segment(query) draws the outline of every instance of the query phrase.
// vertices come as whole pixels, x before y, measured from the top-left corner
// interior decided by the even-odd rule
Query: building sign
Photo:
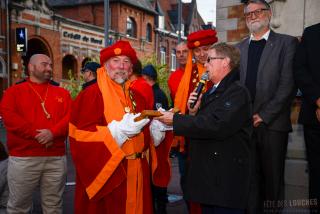
[[[66,31],[63,31],[63,37],[74,40],[80,41],[97,45],[103,45],[103,40],[102,38],[98,38],[98,37],[82,35],[78,33]]]
[[[17,52],[22,52],[26,53],[27,51],[27,29],[25,28],[16,28],[16,48]]]

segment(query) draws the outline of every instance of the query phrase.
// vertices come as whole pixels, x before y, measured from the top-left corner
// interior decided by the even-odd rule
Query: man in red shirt
[[[62,213],[62,198],[64,187],[66,172],[65,141],[67,134],[71,99],[68,91],[60,87],[53,85],[50,81],[52,74],[52,61],[48,56],[41,54],[35,54],[30,59],[28,66],[30,77],[24,81],[11,87],[5,91],[1,104],[2,108],[2,114],[7,133],[7,143],[9,154],[8,174],[9,198],[7,209],[7,213],[29,213],[32,203],[32,195],[37,186],[40,185],[41,199],[42,208],[44,213]]]
[[[177,91],[179,84],[183,75],[186,64],[187,63],[188,51],[187,43],[184,41],[182,42],[180,42],[176,47],[176,58],[179,64],[179,68],[171,74],[168,80],[168,84],[172,101],[174,101],[175,95]]]

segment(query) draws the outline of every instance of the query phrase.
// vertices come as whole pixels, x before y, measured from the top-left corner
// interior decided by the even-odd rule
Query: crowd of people
[[[295,37],[277,33],[269,28],[272,12],[269,4],[264,0],[249,0],[244,7],[244,14],[250,36],[234,46],[219,42],[215,30],[210,29],[193,32],[175,48],[180,67],[169,76],[168,84],[172,106],[157,82],[157,70],[151,63],[143,67],[130,43],[126,41],[119,41],[100,51],[100,64],[90,61],[80,70],[85,82],[79,95],[72,101],[69,93],[52,80],[52,60],[45,54],[34,54],[28,62],[28,78],[6,89],[1,101],[1,113],[7,133],[7,152],[1,143],[0,166],[0,210],[10,214],[29,213],[32,205],[32,196],[36,188],[40,187],[42,213],[62,213],[62,201],[65,184],[66,171],[65,140],[69,139],[71,153],[76,172],[76,181],[74,207],[74,213],[141,214],[157,213],[166,214],[167,190],[171,175],[170,150],[174,149],[178,152],[180,183],[189,214],[242,214],[281,213],[283,206],[265,207],[265,201],[278,202],[284,200],[284,171],[289,132],[291,131],[290,108],[299,87],[302,93],[302,104],[299,121],[303,124],[309,168],[309,197],[320,202],[320,170],[319,166],[320,138],[320,63],[315,52],[320,48],[320,24],[305,28],[300,44]],[[319,213],[320,206],[309,207],[312,213]]]

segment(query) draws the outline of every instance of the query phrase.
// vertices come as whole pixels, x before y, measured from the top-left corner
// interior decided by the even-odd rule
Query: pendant
[[[43,102],[41,102],[41,104],[43,111],[45,114],[47,119],[50,119],[51,117],[51,116],[47,111],[45,107],[45,103]]]
[[[128,107],[125,107],[124,109],[126,113],[130,113],[130,107],[126,106]]]

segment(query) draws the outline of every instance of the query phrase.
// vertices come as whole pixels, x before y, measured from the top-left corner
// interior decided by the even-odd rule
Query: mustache
[[[128,73],[127,71],[123,70],[117,70],[116,69],[115,74],[120,75],[118,74],[122,75]]]

